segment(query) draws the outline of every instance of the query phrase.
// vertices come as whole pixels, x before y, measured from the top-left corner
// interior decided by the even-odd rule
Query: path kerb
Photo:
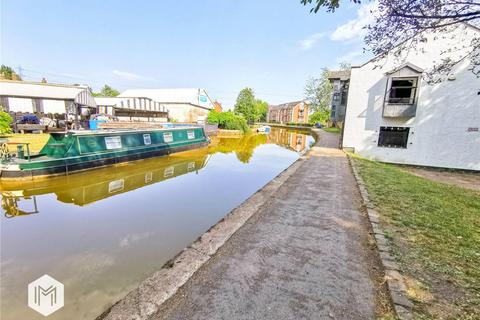
[[[413,308],[413,303],[409,300],[405,283],[403,277],[400,273],[400,268],[394,259],[391,254],[392,250],[383,230],[380,226],[379,215],[371,201],[366,186],[360,174],[357,166],[351,155],[347,153],[350,165],[361,195],[362,201],[366,209],[368,219],[370,223],[379,253],[380,259],[384,269],[385,274],[385,278],[390,294],[394,309],[399,320],[410,320],[414,319],[412,308]]]

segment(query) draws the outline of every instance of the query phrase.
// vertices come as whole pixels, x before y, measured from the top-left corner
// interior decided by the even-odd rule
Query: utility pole
[[[23,69],[20,64],[17,68],[18,69],[18,73],[17,73],[20,79],[23,79]]]

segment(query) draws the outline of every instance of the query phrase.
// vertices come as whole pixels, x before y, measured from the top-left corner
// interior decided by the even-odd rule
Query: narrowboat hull
[[[209,140],[205,134],[203,128],[190,128],[174,128],[150,130],[123,131],[119,130],[109,131],[61,133],[52,134],[48,142],[40,152],[40,156],[29,159],[14,159],[7,163],[1,164],[0,179],[7,179],[30,178],[43,176],[66,175],[76,172],[137,160],[163,156],[178,152],[204,147],[209,144]]]

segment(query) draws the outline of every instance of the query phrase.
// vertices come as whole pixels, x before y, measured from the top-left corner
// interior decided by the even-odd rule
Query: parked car
[[[317,124],[316,122],[314,126],[317,128],[322,128],[323,126],[321,123],[317,122]]]

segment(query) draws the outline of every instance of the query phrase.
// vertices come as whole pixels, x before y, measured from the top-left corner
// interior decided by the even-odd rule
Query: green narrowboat
[[[180,127],[138,130],[118,130],[79,131],[59,132],[51,133],[48,141],[37,155],[25,154],[20,144],[16,157],[7,157],[3,151],[0,175],[0,179],[9,179],[28,178],[53,175],[67,175],[73,172],[86,170],[136,160],[150,158],[207,146],[209,141],[202,127],[190,127]]]

